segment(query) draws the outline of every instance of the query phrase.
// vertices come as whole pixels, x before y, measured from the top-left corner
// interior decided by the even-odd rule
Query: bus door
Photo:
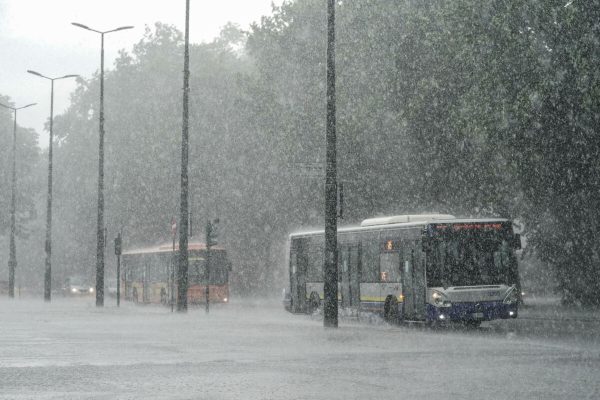
[[[341,298],[342,307],[358,307],[360,303],[360,285],[359,262],[359,245],[340,245],[340,251],[338,261],[338,268],[340,280]]]
[[[401,261],[400,252],[396,251],[387,251],[380,254],[380,290],[379,297],[383,303],[387,297],[391,295],[397,298],[402,293],[401,272]]]
[[[403,247],[403,284],[404,306],[404,314],[406,318],[416,320],[423,319],[425,314],[425,284],[424,267],[419,256],[419,252],[415,250],[412,242],[407,242]]]
[[[411,251],[411,264],[413,268],[412,278],[413,282],[414,310],[414,318],[417,320],[424,320],[426,311],[426,282],[425,261],[421,250],[422,246],[418,240],[415,247]]]
[[[306,281],[308,257],[306,250],[306,239],[297,239],[292,244],[292,248],[290,254],[290,286],[292,302],[292,312],[304,312],[306,309]]]
[[[350,272],[349,276],[350,286],[350,297],[351,307],[360,307],[360,292],[361,266],[360,262],[361,258],[360,249],[360,245],[356,244],[351,246],[349,250],[349,260]]]
[[[404,251],[402,253],[403,255],[402,260],[403,292],[404,302],[403,306],[404,312],[404,317],[408,319],[414,319],[415,314],[414,287],[414,269],[412,263],[412,259],[411,251],[405,247]]]
[[[150,278],[150,264],[148,260],[146,261],[144,265],[143,270],[143,285],[142,296],[142,300],[145,304],[149,302],[149,294],[150,286],[149,282]]]
[[[121,276],[118,277],[119,280],[121,280],[122,296],[127,299],[129,298],[127,279],[128,279],[128,273],[129,267],[128,258],[123,256],[121,256]]]

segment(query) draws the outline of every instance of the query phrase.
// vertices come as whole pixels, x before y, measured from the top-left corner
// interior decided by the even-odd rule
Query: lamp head
[[[45,78],[45,76],[38,72],[31,70],[27,70],[28,73],[39,76]]]
[[[92,29],[85,25],[79,23],[73,22],[72,21],[72,25],[88,30],[92,30]]]

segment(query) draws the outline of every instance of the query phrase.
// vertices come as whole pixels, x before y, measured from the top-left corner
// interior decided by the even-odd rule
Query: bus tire
[[[134,303],[138,303],[139,301],[138,295],[137,288],[134,288],[132,294],[132,299]]]
[[[308,307],[308,313],[311,314],[318,310],[321,304],[321,301],[319,296],[317,292],[312,292],[309,298]]]
[[[398,317],[398,303],[397,299],[393,296],[388,296],[385,301],[384,308],[384,319],[387,323],[394,324],[398,323],[399,318]]]

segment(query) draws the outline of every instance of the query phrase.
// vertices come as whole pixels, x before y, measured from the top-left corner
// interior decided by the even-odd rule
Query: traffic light
[[[117,237],[114,240],[115,255],[120,256],[122,253],[122,243],[121,234],[119,233]]]
[[[219,219],[216,219],[211,222],[212,221],[208,221],[206,227],[206,245],[210,247],[211,246],[215,246],[217,243],[218,232],[217,231],[217,225],[216,225],[219,221]]]

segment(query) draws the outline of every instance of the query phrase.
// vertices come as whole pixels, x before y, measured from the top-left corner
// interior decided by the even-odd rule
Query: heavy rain
[[[529,399],[600,398],[600,138],[600,1],[543,1],[251,0],[154,2],[72,1],[0,0],[0,139],[0,399],[158,398],[177,399],[345,399],[372,398]]]

